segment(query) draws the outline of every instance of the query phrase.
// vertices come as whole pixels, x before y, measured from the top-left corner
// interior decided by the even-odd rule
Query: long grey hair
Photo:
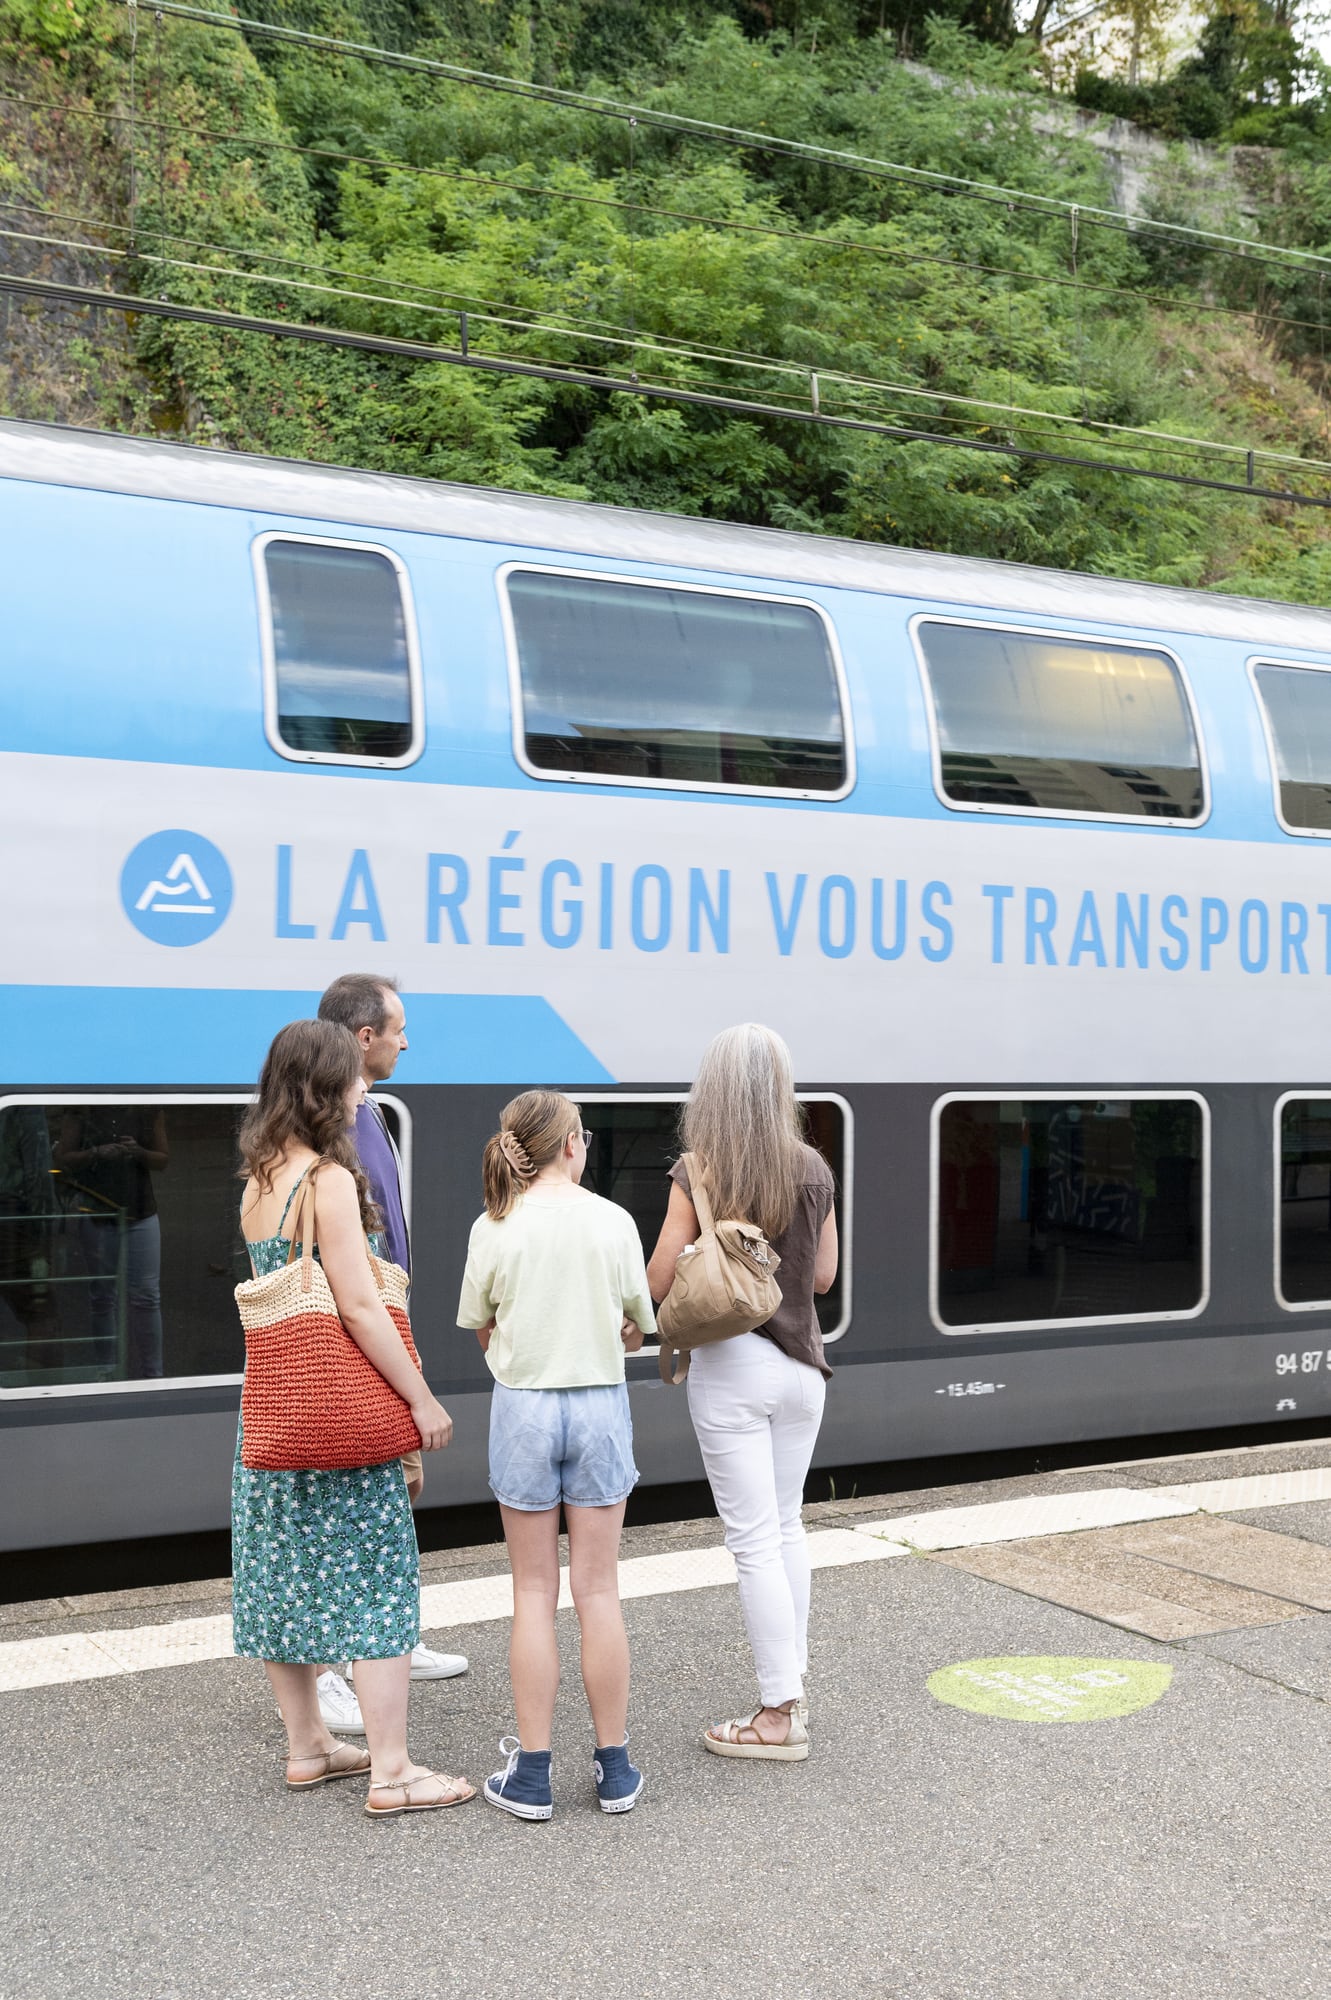
[[[745,1023],[721,1031],[706,1049],[681,1117],[681,1136],[685,1150],[694,1154],[703,1173],[716,1219],[744,1219],[758,1224],[770,1238],[781,1234],[791,1222],[803,1177],[803,1112],[795,1096],[793,1064],[789,1049],[781,1036],[761,1024]]]

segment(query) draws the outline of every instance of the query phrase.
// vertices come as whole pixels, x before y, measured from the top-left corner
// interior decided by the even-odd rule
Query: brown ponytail
[[[512,1100],[501,1112],[499,1129],[486,1143],[483,1159],[483,1183],[486,1212],[495,1221],[505,1219],[540,1170],[558,1158],[568,1137],[581,1127],[581,1108],[563,1094],[549,1089],[532,1089]]]

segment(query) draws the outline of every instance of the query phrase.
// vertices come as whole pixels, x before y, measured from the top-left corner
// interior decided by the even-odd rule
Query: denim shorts
[[[495,1381],[491,1407],[489,1442],[489,1483],[499,1502],[520,1511],[546,1511],[563,1501],[574,1506],[601,1507],[615,1505],[626,1499],[639,1478],[634,1460],[630,1408],[626,1383],[565,1389],[513,1389]]]

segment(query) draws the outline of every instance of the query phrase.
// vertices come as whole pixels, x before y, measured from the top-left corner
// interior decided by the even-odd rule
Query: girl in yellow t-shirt
[[[635,1805],[644,1780],[627,1755],[628,1646],[618,1595],[618,1553],[626,1500],[636,1481],[624,1357],[656,1330],[641,1245],[628,1212],[580,1187],[588,1139],[577,1104],[553,1090],[531,1090],[507,1104],[483,1157],[485,1208],[471,1232],[457,1323],[477,1332],[495,1380],[489,1436],[489,1479],[500,1506],[515,1586],[510,1662],[518,1735],[500,1742],[508,1766],[486,1781],[490,1803],[527,1820],[552,1817],[550,1739],[559,1675],[555,1620],[559,1584],[558,1537],[561,1502],[569,1533],[571,1589],[581,1628],[583,1678],[596,1735],[595,1776],[602,1810],[623,1813]]]

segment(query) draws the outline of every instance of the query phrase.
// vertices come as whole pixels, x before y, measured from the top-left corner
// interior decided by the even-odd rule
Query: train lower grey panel
[[[1331,1415],[1331,1337],[1310,1327],[1295,1332],[978,1355],[952,1351],[935,1359],[847,1366],[830,1383],[827,1410],[815,1464],[833,1466],[1070,1441]],[[0,1495],[0,1548],[15,1549],[216,1529],[226,1526],[236,1418],[229,1412],[42,1425],[7,1432]],[[683,1391],[639,1381],[631,1389],[638,1463],[645,1483],[668,1485],[703,1476]],[[451,1449],[427,1460],[427,1506],[462,1504],[489,1498],[486,1471],[489,1397],[485,1391],[448,1396],[456,1428]],[[1278,1356],[1294,1364],[1279,1372]]]
[[[40,1424],[5,1430],[3,1439],[4,1467],[0,1493],[0,1549],[6,1550],[147,1537],[212,1529],[226,1525],[225,1504],[237,1430],[234,1412]]]
[[[215,1530],[227,1527],[237,1420],[233,1411],[63,1424],[57,1422],[8,1431],[4,1439],[4,1469],[0,1481],[0,1551]],[[426,1506],[447,1506],[489,1500],[487,1461],[489,1391],[447,1397],[456,1432],[449,1450],[426,1458]],[[645,1482],[666,1483],[703,1477],[683,1394],[644,1386],[634,1396],[638,1464]]]
[[[846,1370],[831,1386],[815,1464],[850,1464],[1106,1438],[1331,1416],[1331,1334],[1311,1328],[1274,1335],[1237,1336],[974,1355],[960,1351],[934,1359],[868,1365]],[[1279,1357],[1294,1358],[1293,1372],[1279,1373],[1276,1363]]]

